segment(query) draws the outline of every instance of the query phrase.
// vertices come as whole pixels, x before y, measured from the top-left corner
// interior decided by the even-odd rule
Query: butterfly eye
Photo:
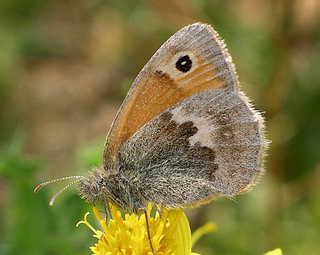
[[[189,71],[191,69],[192,65],[192,61],[188,55],[185,55],[181,57],[177,60],[176,65],[175,65],[178,70],[185,73]]]
[[[102,179],[101,178],[98,182],[99,187],[100,186],[103,186],[104,184],[104,180]]]

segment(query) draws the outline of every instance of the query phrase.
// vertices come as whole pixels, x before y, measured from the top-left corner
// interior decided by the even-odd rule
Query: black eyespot
[[[188,55],[183,55],[185,56],[180,57],[176,63],[176,68],[180,71],[185,73],[189,71],[191,69],[192,65],[192,61]]]

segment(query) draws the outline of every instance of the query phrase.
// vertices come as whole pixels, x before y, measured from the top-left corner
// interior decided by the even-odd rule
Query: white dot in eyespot
[[[183,77],[191,73],[189,72],[182,72],[176,68],[176,64],[180,57],[188,55],[189,57],[192,61],[192,69],[195,69],[197,66],[198,59],[195,55],[193,51],[181,51],[176,54],[166,63],[162,66],[157,66],[157,70],[161,71],[164,73],[165,73],[169,74],[172,79],[175,79]],[[187,65],[188,64],[186,60],[183,60],[180,64],[183,66]]]

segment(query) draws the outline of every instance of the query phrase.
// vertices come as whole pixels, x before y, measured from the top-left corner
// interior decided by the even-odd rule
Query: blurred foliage
[[[74,174],[81,174],[100,162],[105,134],[113,119],[119,106],[134,78],[156,49],[172,34],[182,26],[199,21],[211,23],[225,40],[236,64],[242,87],[265,114],[267,120],[268,138],[272,140],[266,165],[268,170],[261,182],[252,192],[233,201],[221,200],[189,212],[193,229],[210,220],[215,221],[219,231],[200,240],[195,249],[204,254],[260,254],[275,247],[282,247],[286,255],[317,254],[320,249],[320,190],[320,83],[320,4],[318,0],[298,1],[277,0],[273,1],[173,0],[106,1],[100,0],[41,1],[37,0],[1,0],[0,5],[0,204],[0,254],[89,254],[88,246],[94,241],[85,230],[75,229],[76,222],[81,219],[90,206],[81,201],[72,190],[64,194],[51,209],[47,204],[52,194],[59,189],[54,185],[34,196],[32,190],[39,181]]]

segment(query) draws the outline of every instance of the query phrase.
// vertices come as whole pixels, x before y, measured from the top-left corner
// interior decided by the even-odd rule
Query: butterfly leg
[[[145,210],[144,209],[144,213],[146,221],[146,225],[148,237],[149,242],[151,251],[153,255],[155,254],[154,251],[154,249],[152,243],[150,231],[148,217],[147,211]]]

